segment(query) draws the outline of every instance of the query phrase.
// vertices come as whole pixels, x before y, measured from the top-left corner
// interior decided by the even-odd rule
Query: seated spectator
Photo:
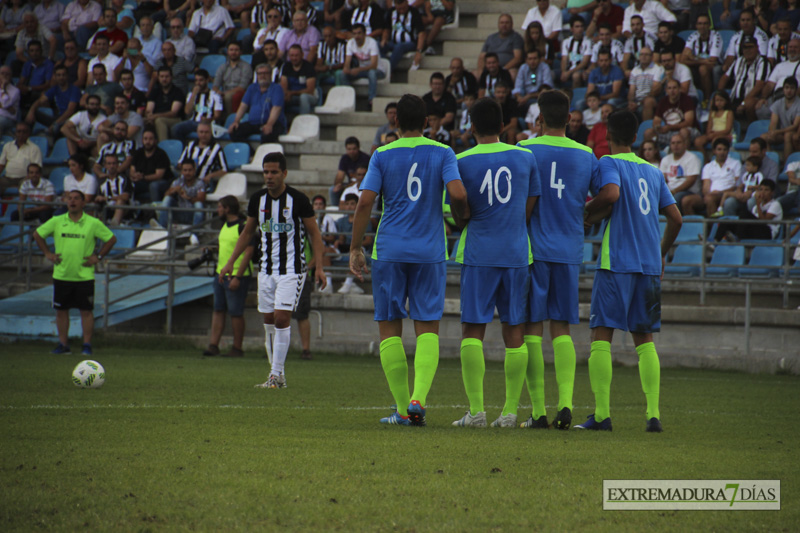
[[[428,115],[430,115],[433,109],[437,109],[442,117],[441,124],[447,130],[453,126],[457,109],[457,103],[455,97],[446,90],[445,79],[442,73],[438,72],[434,72],[430,77],[429,82],[429,86],[431,90],[422,97],[423,102],[425,102]]]
[[[268,78],[271,83],[280,83],[280,78],[284,62],[279,56],[279,51],[277,42],[269,40],[264,43],[263,49],[254,54],[252,62],[254,71],[254,83],[258,82],[257,77],[255,72],[260,65],[265,65],[269,67],[269,71]]]
[[[56,63],[55,67],[62,66],[67,67],[68,71],[69,82],[82,90],[85,88],[88,75],[88,62],[79,55],[77,43],[71,39],[64,42],[64,58]]]
[[[662,91],[662,83],[664,79],[664,68],[652,61],[653,53],[649,48],[643,47],[639,54],[639,64],[631,70],[629,79],[628,110],[635,113],[641,110],[641,120],[649,120],[653,118],[658,98]]]
[[[315,27],[309,25],[306,14],[302,12],[297,12],[292,17],[293,28],[284,34],[278,42],[279,49],[284,56],[287,56],[290,49],[294,44],[300,46],[302,52],[301,57],[311,64],[315,62],[319,43],[321,39],[321,34]]]
[[[475,76],[482,78],[487,66],[486,62],[490,54],[494,55],[498,68],[502,67],[503,71],[516,74],[516,70],[523,62],[524,39],[513,30],[513,20],[510,14],[501,14],[498,19],[498,32],[489,35],[485,41],[478,58]],[[513,84],[513,79],[508,79],[509,84]]]
[[[670,51],[663,51],[661,54],[661,65],[665,71],[664,81],[672,79],[676,80],[680,86],[681,93],[690,97],[695,101],[698,101],[698,94],[692,77],[691,70],[686,66],[680,63],[676,62],[676,56]]]
[[[658,23],[657,39],[655,42],[653,50],[653,60],[657,63],[661,64],[661,54],[665,52],[671,52],[676,59],[680,59],[686,46],[686,41],[679,36],[675,35],[674,27],[672,23],[665,21]]]
[[[101,124],[98,129],[98,146],[102,146],[109,141],[111,137],[117,137],[115,132],[117,122],[121,121],[126,124],[126,129],[123,138],[131,141],[130,151],[140,146],[144,124],[142,117],[130,109],[130,104],[127,98],[119,94],[114,101],[114,114]],[[119,171],[124,173],[128,168],[124,168]]]
[[[772,104],[769,130],[760,136],[769,144],[778,145],[783,144],[783,155],[785,161],[797,146],[800,150],[800,98],[797,97],[798,83],[794,77],[786,77],[783,84],[783,97]]]
[[[515,144],[518,130],[518,123],[517,119],[520,113],[516,101],[511,95],[511,87],[503,82],[498,82],[495,86],[494,99],[500,106],[502,110],[504,127],[499,136],[501,141],[511,144]]]
[[[454,145],[459,139],[465,148],[474,145],[474,139],[472,133],[472,125],[470,113],[471,108],[477,99],[477,94],[474,92],[467,92],[464,97],[461,107],[458,129],[451,131],[451,138],[454,139]]]
[[[321,195],[315,195],[312,200],[312,205],[316,214],[317,224],[320,230],[324,248],[323,265],[325,267],[331,266],[333,257],[339,257],[339,253],[335,246],[336,241],[338,237],[336,223],[332,216],[326,213],[326,199]],[[332,278],[328,270],[326,269],[327,286],[320,292],[324,294],[332,294]]]
[[[570,113],[568,124],[564,135],[568,138],[585,145],[588,139],[589,131],[583,123],[583,114],[579,111],[575,110]]]
[[[96,52],[89,61],[88,66],[88,71],[87,86],[92,86],[95,82],[93,67],[99,64],[104,66],[107,79],[112,82],[116,81],[114,74],[116,67],[121,60],[121,58],[110,51],[108,37],[104,35],[98,35],[95,40],[92,50]]]
[[[337,77],[341,78],[347,52],[347,43],[337,37],[336,32],[333,26],[325,26],[322,31],[322,40],[318,48],[315,69],[318,75],[318,82],[320,85],[325,84],[336,84]]]
[[[759,55],[755,40],[751,37],[745,37],[742,44],[743,48],[742,56],[735,60],[726,71],[719,83],[718,90],[725,90],[728,85],[729,80],[734,79],[733,87],[730,92],[737,115],[746,116],[749,121],[756,121],[756,105],[769,75],[769,64],[763,57]]]
[[[154,127],[159,141],[169,139],[169,131],[172,126],[180,122],[183,116],[183,106],[186,94],[173,84],[173,77],[170,68],[165,66],[158,69],[158,86],[149,92],[144,120],[145,124]]]
[[[687,151],[685,139],[680,134],[674,134],[670,141],[670,153],[661,160],[659,167],[664,175],[668,187],[672,193],[677,205],[681,205],[683,197],[689,194],[700,194],[700,181],[701,161],[693,154]]]
[[[724,138],[717,138],[713,144],[713,159],[703,167],[701,174],[702,194],[691,193],[684,196],[681,202],[681,212],[686,215],[693,215],[705,209],[705,214],[710,215],[716,212],[720,206],[720,201],[724,192],[734,190],[737,178],[741,172],[741,165],[737,159],[729,156],[730,142]]]
[[[555,63],[555,55],[557,48],[554,42],[546,39],[543,32],[541,22],[535,21],[530,23],[525,31],[524,39],[523,62],[527,53],[533,50],[539,50],[541,60],[551,66]],[[513,76],[516,81],[516,73]]]
[[[141,45],[141,51],[150,66],[154,66],[162,56],[161,48],[163,43],[159,37],[153,34],[154,26],[153,20],[149,17],[145,16],[140,19],[138,26],[142,35],[138,39]]]
[[[709,12],[708,0],[695,0],[695,2],[690,2],[690,0],[669,0],[665,5],[675,16],[677,20],[675,23],[669,22],[670,27],[675,27],[678,31],[688,29],[695,19],[698,14]],[[680,49],[676,53],[680,56]],[[659,24],[659,29],[662,27]]]
[[[691,69],[695,81],[701,88],[707,100],[712,93],[715,82],[722,74],[722,68],[719,62],[723,52],[722,48],[723,44],[721,35],[717,32],[711,30],[711,17],[706,14],[700,14],[696,20],[696,27],[697,31],[691,34],[680,57],[680,62]]]
[[[170,19],[169,24],[169,33],[170,37],[164,42],[172,43],[176,55],[182,58],[187,62],[191,64],[195,61],[196,47],[193,39],[188,35],[184,33],[184,23],[182,19],[176,16]],[[161,49],[163,57],[163,43]]]
[[[203,221],[204,217],[203,209],[206,196],[206,184],[201,180],[197,179],[195,162],[191,159],[187,159],[178,167],[182,175],[174,180],[164,196],[161,207],[168,208],[172,207],[187,208],[193,208],[197,211],[178,211],[172,212],[171,220],[172,224],[185,224],[198,225]],[[170,228],[170,211],[165,209],[159,211],[158,222],[164,228]]]
[[[380,45],[382,53],[389,56],[390,63],[393,70],[397,68],[398,64],[406,53],[417,50],[410,70],[415,70],[419,68],[425,44],[426,35],[420,14],[416,9],[411,9],[407,0],[395,0],[394,7],[387,15],[386,23],[388,27],[382,34]]]
[[[25,119],[28,124],[32,126],[38,122],[48,127],[48,135],[55,137],[63,125],[77,110],[81,95],[80,90],[69,82],[67,70],[63,65],[55,68],[53,78],[54,85],[48,89],[34,102]],[[50,113],[44,112],[46,108]]]
[[[360,143],[357,137],[348,137],[345,142],[346,153],[341,156],[334,182],[329,191],[330,205],[338,205],[343,191],[347,187],[356,179],[356,172],[359,166],[368,166],[370,157],[365,153],[360,150]]]
[[[587,108],[583,112],[583,122],[590,130],[593,126],[601,121],[601,102],[599,94],[595,91],[587,94],[585,101]]]
[[[542,25],[544,37],[550,41],[557,40],[563,24],[562,19],[561,10],[555,6],[551,6],[549,0],[537,0],[537,6],[529,9],[521,26],[521,30],[526,30],[530,23],[536,21]]]
[[[637,16],[641,17],[644,26],[644,30],[651,35],[656,35],[658,30],[658,23],[664,21],[673,22],[677,21],[676,17],[660,2],[656,0],[635,0],[625,9],[624,14],[622,30],[623,35],[628,39],[632,34],[632,19]]]
[[[118,81],[122,72],[128,70],[132,72],[134,79],[134,86],[140,91],[144,92],[148,91],[154,69],[154,65],[150,63],[148,59],[143,53],[142,44],[138,38],[130,38],[120,61],[115,69],[114,76]]]
[[[147,100],[146,93],[137,89],[134,85],[134,78],[133,73],[129,70],[122,70],[119,75],[120,83],[122,90],[120,94],[128,100],[129,104],[129,109],[141,116],[143,115],[146,107]]]
[[[200,0],[198,7],[193,13],[188,28],[188,36],[192,38],[197,48],[206,47],[211,55],[216,53],[227,44],[235,29],[234,24],[227,10],[220,6],[216,0]]]
[[[624,75],[622,69],[616,65],[612,65],[611,54],[607,51],[603,50],[598,53],[597,66],[589,75],[587,87],[587,94],[596,92],[600,99],[601,103],[607,102],[614,108],[624,105],[626,101],[623,95],[622,89],[624,80]]]
[[[108,47],[107,51],[118,57],[122,54],[127,44],[129,37],[127,32],[118,27],[117,18],[117,13],[113,7],[109,7],[103,10],[103,14],[99,22],[99,29],[90,39],[87,45],[90,55],[95,55],[95,48],[98,36],[105,36],[108,40]],[[113,66],[106,65],[109,72],[113,70]],[[101,57],[105,57],[104,53]]]
[[[340,30],[346,26],[346,19],[348,4],[345,0],[325,0],[324,3],[323,14],[324,26],[332,25],[336,30]]]
[[[544,91],[555,87],[553,80],[552,73],[548,65],[541,60],[540,52],[536,50],[527,51],[525,64],[519,69],[512,95],[516,98],[520,113],[526,113],[528,108],[531,104],[536,102],[540,94]]]
[[[351,3],[355,6],[350,13],[350,22],[349,27],[351,31],[345,33],[346,38],[352,38],[352,30],[356,24],[363,24],[365,27],[366,35],[378,41],[382,39],[384,31],[385,19],[385,13],[382,7],[372,0],[355,0]]]
[[[451,142],[450,132],[442,126],[443,115],[440,109],[434,107],[428,109],[427,126],[423,131],[423,136],[440,143],[450,146]]]
[[[104,114],[113,114],[114,98],[122,92],[121,86],[117,83],[107,81],[106,76],[105,66],[101,64],[95,64],[92,69],[94,83],[88,86],[82,95],[79,107],[87,108],[87,101],[89,96],[97,96],[100,100],[100,108]]]
[[[588,36],[597,36],[599,28],[604,25],[610,30],[610,38],[616,40],[622,38],[622,30],[625,13],[622,7],[612,3],[610,0],[598,0],[597,4],[586,32]]]
[[[645,140],[640,147],[638,155],[644,160],[657,167],[660,167],[661,161],[661,154],[658,146],[653,140]]]
[[[528,128],[517,134],[517,141],[518,143],[524,140],[534,138],[542,134],[541,122],[538,120],[540,113],[540,107],[537,102],[529,106],[529,107],[524,120]]]
[[[740,218],[746,220],[773,220],[780,221],[783,216],[782,204],[774,199],[775,181],[765,180],[759,184],[754,196],[755,204],[752,209],[741,214]],[[780,224],[752,224],[720,223],[714,239],[719,241],[724,238],[729,241],[735,242],[741,239],[756,239],[771,240],[776,238],[780,229]]]
[[[779,197],[778,200],[781,204],[783,211],[788,214],[795,209],[800,209],[800,161],[794,161],[787,164],[785,169],[788,179],[787,189],[785,194]]]
[[[0,196],[4,193],[7,188],[18,187],[27,174],[29,165],[33,163],[42,165],[42,153],[38,146],[29,140],[31,131],[29,126],[23,122],[19,122],[16,126],[16,137],[14,141],[6,143],[0,152],[0,174],[5,170],[5,175],[0,175]]]
[[[193,160],[196,165],[196,177],[205,183],[207,189],[211,188],[212,182],[215,183],[228,171],[227,162],[222,145],[213,139],[211,121],[204,120],[197,125],[198,139],[190,141],[183,151],[176,167],[180,168],[182,162]]]
[[[631,36],[625,41],[623,49],[623,59],[619,66],[622,68],[626,78],[630,76],[631,69],[638,63],[640,50],[643,48],[648,48],[652,52],[655,45],[655,39],[654,34],[647,33],[644,29],[644,24],[642,19],[639,15],[634,15],[631,20]]]
[[[607,52],[610,56],[612,65],[620,66],[624,64],[624,45],[618,40],[612,38],[611,29],[606,25],[601,25],[598,31],[598,39],[591,48],[590,64],[588,70],[583,73],[587,80],[592,71],[598,66],[598,60],[600,52]]]
[[[477,80],[472,73],[464,69],[463,59],[456,57],[451,60],[449,70],[452,73],[445,78],[445,85],[446,91],[450,92],[455,97],[457,105],[462,105],[464,101],[466,94],[470,93],[477,94],[478,89],[477,84]]]
[[[744,45],[747,43],[753,43],[757,48],[757,55],[766,58],[768,51],[767,47],[769,38],[765,31],[756,25],[756,20],[755,13],[751,7],[742,11],[739,19],[740,31],[735,34],[731,39],[728,44],[723,65],[723,70],[727,72],[733,63],[744,55]]]
[[[669,80],[666,85],[666,95],[660,101],[656,109],[652,127],[645,130],[644,139],[656,139],[660,147],[667,146],[670,141],[673,131],[682,134],[688,146],[700,134],[695,117],[696,107],[694,100],[680,92],[680,84],[675,80]]]
[[[223,99],[224,106],[227,113],[233,113],[238,109],[238,105],[246,89],[251,82],[253,75],[252,67],[247,63],[241,60],[241,48],[238,42],[231,42],[227,48],[227,59],[217,70],[214,81],[214,89]]]
[[[17,85],[21,96],[20,102],[23,112],[27,112],[33,104],[50,86],[53,75],[54,64],[49,58],[44,57],[41,42],[33,40],[28,43],[28,53],[29,59],[23,64],[21,76]]]
[[[102,159],[105,170],[105,179],[99,186],[95,197],[94,202],[101,206],[105,205],[111,208],[122,205],[130,205],[131,195],[132,191],[131,182],[123,175],[119,171],[119,162],[117,158],[114,154],[108,153]],[[111,221],[113,225],[120,225],[124,216],[127,212],[123,209],[115,208],[113,214]]]
[[[424,6],[423,25],[432,27],[427,33],[425,45],[425,53],[429,55],[435,55],[435,50],[433,47],[433,43],[444,25],[451,24],[455,21],[455,0],[425,0]]]
[[[193,90],[187,96],[184,111],[185,116],[190,117],[186,120],[175,125],[171,129],[171,137],[177,139],[184,139],[191,133],[195,132],[199,123],[204,120],[220,123],[223,116],[223,103],[220,94],[209,89],[209,73],[203,69],[196,71]]]
[[[777,64],[769,75],[760,95],[760,98],[756,106],[756,114],[759,119],[768,120],[771,115],[771,106],[776,99],[780,98],[784,80],[789,77],[794,77],[800,84],[800,38],[798,39],[792,39],[787,46],[787,59]]]
[[[354,194],[348,194],[344,200],[344,210],[349,211],[347,216],[339,218],[336,222],[337,231],[339,235],[336,242],[336,246],[342,254],[349,254],[350,248],[350,241],[353,229],[354,212],[358,202],[358,195]],[[341,288],[337,291],[340,294],[363,294],[364,290],[354,282],[354,274],[348,273],[344,283]],[[362,247],[366,247],[372,244],[373,237],[365,233],[362,243]],[[368,226],[367,233],[371,232],[372,228]]]
[[[565,20],[569,14],[570,21],[576,16],[580,17],[583,22],[584,20],[584,25],[592,19],[592,13],[599,4],[593,1],[587,2],[580,0],[567,0],[566,6],[562,12]]]
[[[15,49],[17,57],[17,61],[23,62],[30,59],[27,53],[28,46],[31,41],[37,41],[41,43],[43,56],[49,58],[53,63],[55,59],[57,41],[51,30],[42,24],[34,13],[29,11],[24,14],[22,18],[23,22],[23,29],[16,35],[15,44]]]
[[[603,104],[601,108],[601,121],[594,125],[590,132],[589,136],[586,143],[587,147],[591,148],[598,159],[605,155],[610,155],[610,149],[607,138],[607,123],[608,117],[615,109],[609,104]]]
[[[242,27],[247,27],[250,19],[250,10],[253,9],[256,4],[256,0],[221,0],[220,5],[226,9],[233,21],[241,21]]]
[[[501,82],[509,87],[513,87],[513,82],[512,77],[508,70],[500,67],[500,63],[498,57],[495,53],[491,52],[486,54],[485,59],[485,67],[480,77],[478,84],[479,87],[478,92],[479,99],[485,96],[493,97],[496,84]]]
[[[94,0],[73,0],[65,8],[61,21],[61,32],[64,42],[74,39],[80,49],[85,50],[90,37],[93,35],[99,26],[98,21],[102,16],[102,8],[100,4]]]
[[[737,181],[736,186],[733,190],[723,193],[718,211],[708,216],[715,217],[730,213],[737,216],[747,211],[751,203],[755,202],[753,195],[764,178],[763,174],[758,171],[759,167],[759,160],[754,157],[748,157],[744,162],[744,169],[742,174]]]
[[[312,112],[318,101],[316,74],[312,65],[303,58],[302,48],[298,45],[294,45],[289,49],[288,61],[282,70],[281,81],[287,111],[302,114],[308,114]]]
[[[246,91],[235,117],[234,121],[229,128],[231,139],[238,142],[246,141],[250,135],[260,134],[262,143],[277,141],[278,137],[286,131],[286,118],[283,110],[284,106],[284,94],[281,85],[270,81],[270,67],[264,63],[256,67],[257,82],[250,85]],[[248,122],[240,124],[242,117],[249,111]]]
[[[42,169],[40,165],[36,163],[32,163],[28,165],[26,178],[19,187],[19,199],[21,203],[22,213],[21,220],[26,221],[37,220],[41,223],[52,217],[54,207],[50,205],[24,205],[24,202],[53,202],[55,198],[55,190],[52,184],[48,179],[42,178]],[[11,221],[20,221],[20,211],[16,210],[11,215]]]
[[[168,156],[164,150],[157,146],[157,141],[155,133],[152,129],[144,130],[142,138],[142,147],[133,152],[129,176],[132,183],[134,197],[140,202],[156,202],[161,200],[172,179],[171,164]]]
[[[251,34],[255,36],[252,44],[254,52],[261,50],[266,41],[271,40],[277,43],[289,29],[281,25],[283,16],[278,8],[269,0],[260,0],[252,11],[250,24]]]
[[[791,40],[800,38],[800,36],[794,30],[798,25],[793,25],[790,19],[779,19],[776,24],[776,33],[772,36],[768,42],[767,58],[772,67],[781,62],[788,60],[788,45]]]
[[[587,72],[591,56],[592,40],[584,34],[585,22],[581,16],[574,14],[570,20],[570,26],[571,36],[563,41],[561,49],[561,70],[560,81],[567,87],[577,88],[582,86],[585,80],[584,73]]]
[[[339,204],[339,210],[347,210],[344,198],[348,198],[348,195],[353,194],[360,198],[361,194],[361,183],[366,175],[368,168],[366,165],[361,165],[356,170],[354,176],[354,180],[343,192]]]
[[[384,112],[387,119],[387,123],[379,127],[376,132],[371,149],[371,154],[375,152],[376,149],[387,144],[385,138],[388,133],[397,131],[397,105],[395,102],[391,102],[386,105]]]
[[[725,138],[731,141],[732,137],[734,118],[734,113],[732,109],[732,103],[728,94],[724,91],[717,91],[712,98],[712,103],[707,124],[706,133],[695,139],[694,144],[697,150],[705,151],[705,145],[712,142],[718,138]]]
[[[112,140],[102,145],[99,150],[93,170],[98,179],[102,179],[106,177],[108,172],[101,163],[105,162],[106,155],[113,155],[117,160],[117,166],[116,170],[122,174],[126,174],[132,163],[132,154],[135,146],[133,141],[127,139],[127,132],[128,126],[124,120],[119,120],[114,123]]]
[[[150,85],[150,92],[158,86],[158,72],[161,68],[166,67],[170,69],[172,76],[173,84],[185,94],[190,92],[190,82],[188,77],[194,70],[194,66],[182,57],[177,55],[175,47],[172,42],[168,41],[162,44],[162,58],[156,63]]]
[[[301,12],[305,14],[309,25],[318,28],[322,27],[322,17],[316,8],[312,6],[310,0],[294,0],[294,1],[291,7],[292,9],[291,13]],[[381,14],[381,21],[382,19],[382,12]]]
[[[65,5],[57,0],[43,0],[34,7],[33,12],[37,19],[40,25],[46,28],[52,32],[61,34],[61,22],[65,9]],[[24,16],[23,21],[24,24]]]
[[[64,193],[63,198],[66,202],[66,197],[71,191],[78,190],[84,194],[86,203],[93,203],[98,187],[98,182],[95,176],[87,172],[89,162],[88,158],[82,153],[77,153],[70,156],[68,162],[70,174],[66,175],[64,181]],[[61,207],[55,214],[60,214],[61,209],[66,209]]]
[[[357,23],[352,28],[352,37],[346,44],[346,55],[343,70],[342,81],[351,84],[355,79],[366,78],[369,82],[368,102],[371,110],[372,103],[377,93],[377,81],[385,77],[385,73],[378,69],[378,62],[380,53],[377,41],[373,38],[366,35],[366,30],[363,24]],[[293,64],[292,68],[296,68]]]
[[[99,133],[98,128],[108,117],[100,110],[100,97],[96,95],[89,95],[86,99],[86,109],[75,114],[62,126],[61,132],[67,139],[68,148],[70,155],[74,155],[80,152],[87,154],[95,153],[97,148],[97,141]]]

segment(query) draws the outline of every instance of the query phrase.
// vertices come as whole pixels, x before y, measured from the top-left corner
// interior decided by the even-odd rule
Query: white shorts
[[[306,274],[289,274],[283,275],[275,274],[269,275],[263,272],[259,272],[258,277],[258,310],[262,313],[272,313],[276,310],[294,311],[301,295],[306,276]]]

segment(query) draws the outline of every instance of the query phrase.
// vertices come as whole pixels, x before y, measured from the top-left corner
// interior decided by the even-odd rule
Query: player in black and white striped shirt
[[[106,155],[114,155],[118,162],[119,166],[119,173],[125,173],[130,168],[132,161],[132,153],[134,149],[134,142],[126,138],[128,129],[127,122],[120,120],[115,123],[113,127],[113,140],[103,145],[99,150],[95,165],[93,170],[98,179],[104,178],[106,173],[102,164]]]
[[[223,112],[223,103],[222,96],[218,93],[209,89],[210,74],[205,70],[200,68],[195,74],[195,80],[193,90],[187,95],[184,107],[184,113],[189,119],[176,124],[170,130],[172,138],[182,140],[191,133],[196,132],[197,124],[204,120],[220,123]]]
[[[287,174],[285,157],[280,153],[274,152],[266,155],[263,161],[263,175],[266,187],[250,197],[247,220],[228,263],[220,271],[220,280],[232,274],[234,262],[242,254],[254,237],[257,227],[261,233],[261,252],[258,277],[258,291],[259,311],[264,314],[265,345],[271,364],[269,379],[256,387],[269,388],[286,388],[284,366],[290,340],[291,315],[296,306],[305,282],[307,268],[304,255],[304,239],[307,234],[312,245],[315,264],[315,276],[320,288],[324,289],[327,283],[322,260],[324,252],[320,231],[315,220],[315,214],[307,195],[285,184]]]
[[[195,161],[197,169],[197,177],[208,185],[222,177],[228,170],[227,164],[222,145],[213,140],[211,123],[207,120],[204,120],[198,124],[197,129],[198,139],[192,141],[184,148],[177,165],[180,169],[180,164],[187,159],[191,159]]]

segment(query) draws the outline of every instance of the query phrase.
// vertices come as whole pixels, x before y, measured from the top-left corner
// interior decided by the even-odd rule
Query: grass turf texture
[[[104,364],[108,379],[101,390],[77,389],[69,378],[81,355],[50,356],[51,345],[36,343],[2,345],[0,367],[5,380],[0,393],[0,529],[4,531],[69,530],[366,530],[370,531],[601,530],[794,530],[799,522],[798,495],[797,427],[792,424],[800,407],[797,377],[665,369],[662,374],[662,434],[645,434],[645,404],[636,368],[615,368],[611,392],[614,433],[456,428],[450,426],[466,409],[458,359],[442,360],[429,399],[427,428],[389,427],[377,424],[392,402],[377,358],[317,354],[312,362],[291,355],[287,366],[288,390],[253,389],[267,378],[267,362],[254,352],[243,359],[200,358],[198,350],[167,339],[174,344],[113,341],[96,346],[94,358]],[[615,512],[602,510],[602,479],[725,479],[782,479],[781,512],[663,511]],[[485,382],[488,421],[497,417],[505,396],[502,364],[489,362]],[[587,366],[577,367],[573,425],[584,420],[592,405]],[[546,379],[549,418],[555,415],[555,380],[549,364]],[[519,409],[520,422],[528,416],[530,407]]]

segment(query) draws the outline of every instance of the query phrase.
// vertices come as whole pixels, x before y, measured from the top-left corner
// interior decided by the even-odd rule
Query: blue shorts
[[[660,276],[635,273],[617,273],[604,269],[598,269],[595,274],[592,295],[590,317],[590,328],[607,327],[635,333],[651,333],[660,331],[661,317],[661,285]]]
[[[223,285],[219,281],[219,276],[215,275],[213,279],[214,311],[221,312],[227,312],[230,316],[235,317],[243,316],[244,312],[244,308],[250,281],[250,276],[243,277],[240,281],[239,288],[234,291],[227,289],[231,278],[226,278]]]
[[[564,321],[573,324],[579,324],[579,296],[578,285],[580,269],[580,265],[542,261],[535,261],[531,267],[531,288],[528,301],[529,322],[535,323],[550,320]]]
[[[384,321],[401,319],[409,317],[414,320],[425,321],[441,320],[443,314],[446,282],[446,262],[420,264],[414,263],[403,263],[374,260],[372,266],[373,297],[375,310],[373,318],[377,321]],[[410,313],[406,314],[406,305],[407,301]]]
[[[525,323],[527,319],[525,294],[528,295],[530,280],[529,267],[518,267],[514,268],[461,265],[461,323],[484,324],[492,322],[496,306],[501,322],[516,325]]]

